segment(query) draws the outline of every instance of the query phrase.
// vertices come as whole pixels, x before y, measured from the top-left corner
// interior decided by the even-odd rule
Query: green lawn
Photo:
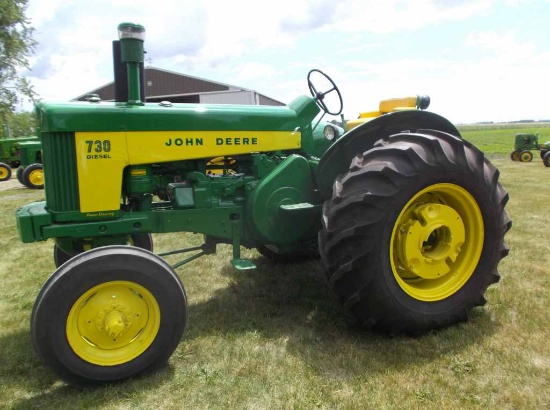
[[[471,125],[458,127],[464,138],[473,143],[490,157],[501,155],[509,157],[514,148],[515,135],[519,133],[528,133],[539,134],[539,143],[544,143],[550,140],[550,123],[526,123],[524,124],[509,124],[487,125]],[[536,158],[540,157],[534,153]]]
[[[253,250],[243,252],[257,263],[258,270],[243,273],[236,272],[230,264],[231,248],[220,245],[218,255],[202,258],[178,270],[188,294],[189,315],[186,333],[167,366],[157,373],[108,387],[82,391],[66,386],[35,357],[29,337],[29,321],[35,297],[44,281],[53,270],[52,243],[22,244],[18,240],[14,217],[16,207],[43,198],[43,192],[17,188],[0,191],[3,211],[0,215],[0,240],[4,247],[0,265],[0,408],[97,408],[118,409],[151,408],[334,409],[382,408],[477,409],[537,409],[550,407],[550,247],[547,233],[550,192],[546,183],[550,174],[537,155],[531,164],[509,161],[515,135],[517,128],[502,130],[485,127],[465,131],[465,137],[484,149],[501,172],[501,181],[510,193],[508,211],[513,220],[513,229],[506,235],[511,254],[500,264],[501,281],[487,290],[485,307],[475,309],[469,322],[418,338],[388,338],[355,328],[334,299],[324,281],[320,265],[316,261],[287,266],[270,265]],[[155,251],[160,252],[189,244],[197,244],[201,239],[189,234],[155,235]],[[543,141],[550,140],[549,128],[539,130]]]

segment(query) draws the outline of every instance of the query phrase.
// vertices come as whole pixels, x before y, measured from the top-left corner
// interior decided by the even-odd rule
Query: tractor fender
[[[355,128],[346,133],[325,152],[319,163],[317,177],[318,188],[325,201],[332,196],[332,186],[338,175],[347,172],[353,158],[358,154],[370,150],[378,140],[386,136],[395,134],[403,131],[414,132],[420,129],[430,129],[437,130],[451,134],[461,138],[459,131],[449,120],[437,114],[425,111],[412,110],[391,113],[378,117]]]

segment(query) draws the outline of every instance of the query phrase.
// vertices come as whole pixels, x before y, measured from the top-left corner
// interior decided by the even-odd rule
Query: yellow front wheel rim
[[[399,215],[392,231],[390,257],[393,274],[402,290],[414,298],[423,301],[438,301],[449,297],[461,289],[472,275],[477,265],[482,252],[484,236],[483,219],[478,204],[469,192],[460,186],[448,183],[443,183],[430,186],[417,193],[405,206]]]
[[[69,344],[77,356],[90,363],[102,366],[114,366],[129,362],[144,353],[147,348],[152,344],[158,334],[160,323],[160,308],[154,296],[142,286],[128,281],[110,281],[93,287],[84,293],[74,304],[69,313],[66,326],[66,333]]]
[[[44,184],[43,171],[44,170],[38,169],[37,169],[30,172],[28,178],[30,182],[33,186],[40,186]]]
[[[530,162],[532,159],[532,153],[528,152],[522,152],[520,156],[521,162]]]

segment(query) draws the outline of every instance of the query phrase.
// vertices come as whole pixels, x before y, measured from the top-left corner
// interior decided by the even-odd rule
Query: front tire
[[[520,162],[531,162],[533,159],[533,154],[531,151],[525,150],[520,153],[519,158]]]
[[[22,171],[21,179],[24,185],[31,189],[44,189],[44,175],[43,168],[42,164],[34,163],[24,168],[23,173]]]
[[[550,167],[550,151],[549,151],[547,152],[546,152],[543,158],[543,163],[546,167]]]
[[[16,177],[19,182],[23,185],[26,185],[23,182],[22,176],[24,168],[25,167],[19,166],[17,169],[16,173]]]
[[[504,243],[504,234],[512,224],[504,208],[509,196],[498,181],[499,171],[471,144],[453,135],[431,130],[425,130],[420,133],[404,133],[391,136],[377,143],[374,148],[353,160],[348,173],[335,180],[332,199],[325,202],[323,210],[323,228],[320,234],[320,251],[329,284],[347,310],[362,324],[388,334],[419,334],[467,319],[470,309],[485,304],[484,293],[488,286],[499,281],[497,266],[501,258],[507,255],[508,249]]]
[[[171,267],[155,255],[142,249],[125,246],[109,246],[91,250],[75,257],[52,274],[39,293],[33,309],[31,324],[32,341],[39,358],[61,378],[71,385],[82,387],[107,383],[125,379],[162,366],[172,354],[181,339],[186,324],[186,296],[182,283]]]
[[[520,151],[518,150],[516,150],[511,153],[510,157],[512,161],[519,161],[520,159]]]

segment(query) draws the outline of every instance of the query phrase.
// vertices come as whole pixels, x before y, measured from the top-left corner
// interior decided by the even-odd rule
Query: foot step
[[[231,262],[234,267],[238,270],[240,271],[247,270],[251,270],[256,269],[256,265],[252,262],[250,260],[244,259],[233,259]]]

